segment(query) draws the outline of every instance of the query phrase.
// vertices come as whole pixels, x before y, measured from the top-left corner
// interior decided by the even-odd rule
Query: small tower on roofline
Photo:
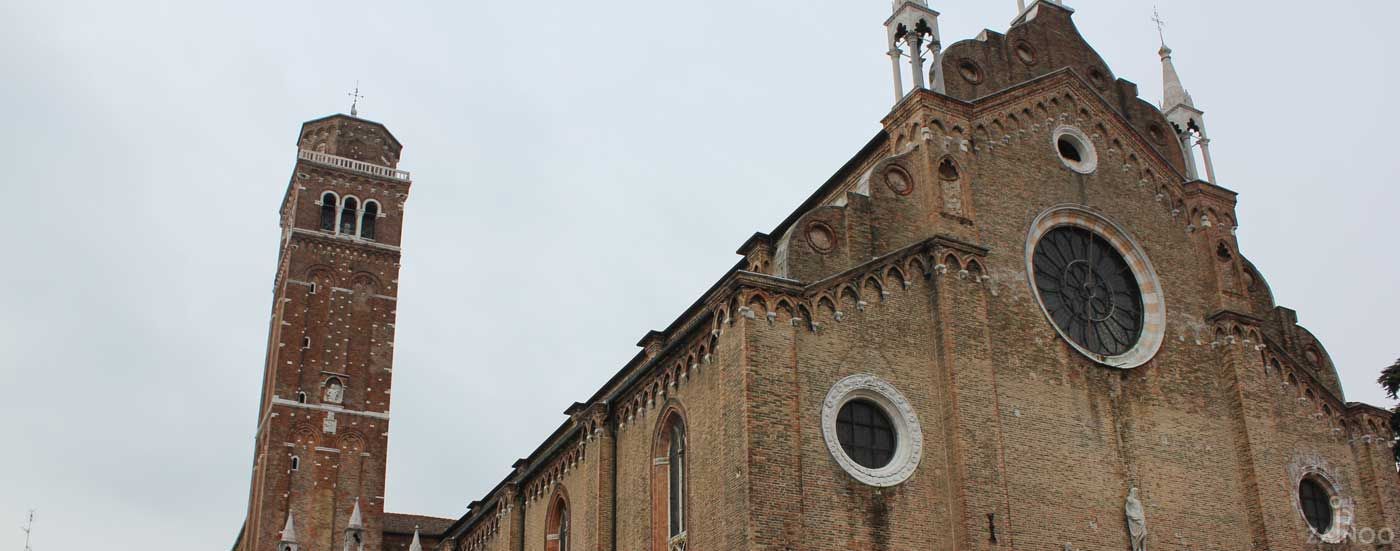
[[[1209,148],[1210,141],[1204,125],[1204,112],[1196,107],[1192,98],[1183,86],[1172,59],[1172,51],[1166,44],[1161,29],[1164,24],[1161,18],[1154,13],[1154,21],[1158,24],[1162,42],[1159,52],[1163,68],[1163,101],[1161,106],[1162,112],[1177,132],[1186,161],[1187,175],[1190,180],[1204,180],[1214,184],[1216,180]],[[1199,144],[1206,172],[1204,179],[1199,173],[1195,160],[1194,149]]]
[[[941,58],[941,40],[938,28],[938,13],[927,6],[926,0],[894,0],[893,5],[893,15],[885,22],[888,40],[888,54],[891,59],[896,104],[905,97],[901,64],[901,58],[907,57],[910,66],[912,90],[929,89],[939,93],[946,93]],[[931,59],[932,65],[925,79],[924,63]],[[930,54],[930,59],[924,56],[925,50]]]

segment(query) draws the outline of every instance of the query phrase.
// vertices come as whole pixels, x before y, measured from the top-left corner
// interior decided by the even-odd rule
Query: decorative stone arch
[[[339,235],[348,235],[353,236],[358,235],[359,217],[361,210],[361,199],[354,195],[347,194],[341,197],[337,214],[336,227],[335,233]],[[345,217],[347,214],[352,217],[347,221]]]
[[[325,190],[319,194],[315,203],[320,207],[320,229],[323,231],[329,231],[334,232],[336,220],[339,211],[340,201],[340,195],[334,191],[330,190]]]
[[[680,400],[670,399],[662,408],[653,432],[651,482],[651,551],[669,551],[679,544],[683,550],[686,544],[690,504],[689,466],[692,462],[686,410]]]
[[[361,214],[359,218],[356,236],[364,239],[371,240],[375,239],[376,235],[377,220],[385,216],[384,210],[381,204],[375,199],[366,199],[361,206]]]
[[[571,520],[571,508],[567,490],[563,484],[557,484],[549,498],[546,516],[545,543],[544,547],[546,551],[579,551],[573,544],[573,538]]]
[[[838,295],[837,319],[840,320],[841,312],[848,312],[847,307],[853,309],[857,307],[861,300],[859,291],[852,285],[848,283],[842,285]]]
[[[882,300],[884,291],[883,285],[879,278],[875,275],[870,275],[864,278],[861,289],[861,296],[868,302]]]
[[[892,286],[907,287],[908,285],[908,280],[903,271],[896,265],[888,267],[884,273],[884,278],[886,282],[886,289]]]

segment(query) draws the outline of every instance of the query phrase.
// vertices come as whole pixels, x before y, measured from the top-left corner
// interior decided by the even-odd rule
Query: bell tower
[[[296,160],[280,212],[281,232],[263,384],[256,433],[248,512],[235,551],[272,551],[280,549],[381,549],[382,524],[401,231],[405,204],[411,183],[410,174],[397,168],[402,145],[382,124],[347,115],[334,115],[304,123],[298,138]]]

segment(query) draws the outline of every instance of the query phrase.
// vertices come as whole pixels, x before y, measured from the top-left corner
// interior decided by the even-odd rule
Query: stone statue
[[[328,384],[325,393],[325,401],[329,403],[340,404],[343,400],[343,387],[339,381],[333,378]]]
[[[1132,551],[1146,551],[1146,525],[1143,505],[1138,496],[1138,488],[1132,487],[1126,501],[1125,509],[1126,519],[1129,531]]]

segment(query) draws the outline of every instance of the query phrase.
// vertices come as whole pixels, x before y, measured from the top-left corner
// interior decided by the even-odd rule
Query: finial
[[[358,116],[357,109],[358,100],[363,98],[364,96],[360,95],[358,88],[358,82],[357,80],[353,92],[346,94],[352,98],[352,105],[350,111],[350,116]]]
[[[293,515],[289,510],[287,520],[281,534],[281,541],[285,543],[296,543],[296,534],[294,524]]]
[[[351,516],[348,523],[348,528],[353,529],[362,529],[364,528],[361,511],[358,498],[356,498]]]
[[[408,551],[423,551],[422,545],[420,539],[418,526],[415,526],[414,534],[411,542]]]

